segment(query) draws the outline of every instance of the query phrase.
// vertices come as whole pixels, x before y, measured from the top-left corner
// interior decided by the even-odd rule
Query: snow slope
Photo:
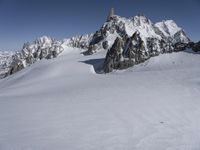
[[[0,149],[3,150],[199,150],[200,148],[200,103],[199,99],[200,95],[200,55],[189,52],[182,52],[169,54],[165,54],[152,58],[143,64],[122,71],[118,71],[108,74],[96,74],[92,64],[96,67],[102,60],[105,56],[106,52],[102,52],[89,56],[82,56],[79,49],[73,49],[65,47],[65,50],[58,58],[49,60],[42,60],[23,70],[0,81]]]

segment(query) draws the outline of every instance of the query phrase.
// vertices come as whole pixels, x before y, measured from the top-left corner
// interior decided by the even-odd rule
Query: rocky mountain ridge
[[[190,40],[186,35],[184,31],[184,30],[177,26],[175,22],[171,20],[163,21],[155,24],[150,20],[146,17],[143,15],[139,15],[132,18],[127,18],[121,17],[117,15],[113,15],[106,23],[104,23],[102,27],[94,34],[92,39],[89,45],[89,49],[85,52],[86,56],[94,53],[103,48],[106,49],[111,48],[112,45],[117,37],[120,37],[121,39],[125,39],[132,36],[136,31],[139,32],[141,37],[144,42],[145,50],[148,51],[148,41],[152,39],[154,43],[157,43],[157,50],[160,51],[162,50],[159,45],[161,40],[166,42],[167,43],[172,45],[179,42],[183,43],[187,43],[191,41]],[[108,46],[103,46],[106,45]]]
[[[4,77],[5,75],[9,70],[9,66],[11,65],[12,57],[12,55],[15,53],[12,51],[0,51],[0,78]]]
[[[37,61],[41,60],[42,59],[49,59],[57,57],[60,53],[64,50],[61,45],[62,44],[61,42],[49,37],[45,36],[44,36],[37,39],[31,43],[28,42],[24,44],[22,50],[14,53],[9,54],[8,59],[5,59],[6,65],[6,69],[2,67],[0,68],[4,71],[0,71],[1,77],[5,77],[9,75],[11,75],[23,69],[28,66],[29,66]]]
[[[64,47],[69,47],[80,48],[84,50],[83,55],[91,55],[97,52],[104,50],[108,50],[105,60],[104,64],[102,64],[104,72],[106,73],[110,72],[115,69],[124,69],[139,63],[143,62],[151,57],[156,56],[163,53],[168,53],[180,51],[184,50],[187,48],[191,48],[195,51],[199,51],[200,49],[199,47],[200,43],[193,43],[187,36],[183,29],[177,26],[177,24],[172,20],[168,20],[156,23],[154,23],[144,15],[138,15],[134,17],[130,18],[125,18],[114,14],[114,9],[111,9],[106,21],[99,30],[98,30],[93,34],[78,36],[67,39],[60,41],[54,39],[46,36],[41,37],[30,43],[29,42],[25,43],[21,51],[15,53],[9,56],[9,59],[6,59],[6,69],[2,67],[4,65],[0,65],[1,70],[0,75],[4,77],[13,74],[34,63],[42,59],[49,59],[57,57],[64,49]]]

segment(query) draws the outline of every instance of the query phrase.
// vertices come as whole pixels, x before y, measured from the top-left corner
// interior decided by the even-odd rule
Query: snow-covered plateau
[[[14,53],[10,52],[0,52],[0,97],[0,150],[200,150],[200,46],[200,42],[195,43],[190,40],[183,29],[177,26],[175,22],[171,20],[153,23],[143,15],[136,16],[132,18],[126,18],[114,15],[114,8],[112,10],[103,26],[93,34],[84,35],[58,41],[52,38],[45,36],[41,37],[30,43],[25,43],[22,50]]]
[[[97,74],[94,70],[106,55],[105,51],[88,56],[84,56],[80,53],[80,49],[65,47],[64,51],[58,58],[47,60],[41,60],[17,73],[0,80],[0,149],[3,150],[200,150],[200,121],[199,117],[200,113],[200,68],[200,55],[189,50],[182,52],[167,54],[163,54],[152,58],[143,63],[123,71],[115,71],[109,74]]]

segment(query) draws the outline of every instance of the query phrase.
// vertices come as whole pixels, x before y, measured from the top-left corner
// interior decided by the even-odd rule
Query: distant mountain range
[[[108,50],[107,55],[105,59],[104,64],[102,64],[102,70],[106,73],[110,72],[115,69],[124,69],[139,63],[143,62],[151,57],[156,56],[163,53],[168,53],[180,51],[184,50],[187,48],[191,48],[196,51],[200,51],[200,43],[196,43],[192,42],[186,34],[184,30],[177,25],[173,20],[168,20],[156,23],[153,22],[143,15],[138,15],[132,18],[125,18],[114,14],[114,9],[112,9],[109,14],[105,23],[93,34],[84,35],[70,38],[62,41],[58,41],[52,38],[46,36],[39,38],[31,43],[25,43],[21,51],[15,53],[13,52],[0,52],[0,77],[5,77],[9,75],[13,74],[34,63],[42,59],[49,59],[57,57],[66,47],[70,47],[79,48],[84,50],[83,55],[91,55],[95,53],[104,50]]]

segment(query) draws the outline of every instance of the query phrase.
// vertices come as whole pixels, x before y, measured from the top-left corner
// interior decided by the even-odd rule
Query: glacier
[[[13,52],[0,52],[0,95],[0,150],[118,150],[200,150],[200,121],[199,117],[200,113],[199,105],[200,89],[200,43],[191,43],[184,30],[176,25],[174,21],[170,20],[154,23],[144,16],[140,15],[130,18],[126,18],[115,15],[113,10],[104,24],[96,33],[73,37],[59,41],[53,38],[46,36],[41,37],[32,42],[25,43],[21,51]],[[127,43],[144,40],[144,51],[148,53],[148,38],[155,39],[156,41],[167,40],[172,47],[177,49],[167,53],[163,53],[158,43],[154,43],[159,55],[153,56],[124,70],[115,69],[108,74],[102,73],[102,66],[106,56],[113,46],[116,39],[122,40],[124,38],[130,39],[136,32],[135,40]],[[119,61],[124,61],[125,58],[121,57]],[[129,50],[130,46],[124,49]],[[122,53],[122,49],[118,49]]]
[[[100,52],[89,56],[84,56],[80,53],[80,49],[66,47],[63,53],[56,59],[44,60],[37,62],[15,74],[0,80],[0,148],[3,150],[42,150],[46,149],[51,150],[75,150],[79,149],[84,150],[102,149],[107,150],[120,150],[124,149],[129,150],[142,150],[146,149],[151,150],[175,150],[180,149],[195,150],[199,149],[200,129],[199,110],[200,84],[200,55],[195,53],[190,50],[182,52],[168,54],[164,54],[154,57],[143,63],[128,69],[119,71],[115,71],[109,74],[96,74],[93,65],[105,57],[105,51]]]

